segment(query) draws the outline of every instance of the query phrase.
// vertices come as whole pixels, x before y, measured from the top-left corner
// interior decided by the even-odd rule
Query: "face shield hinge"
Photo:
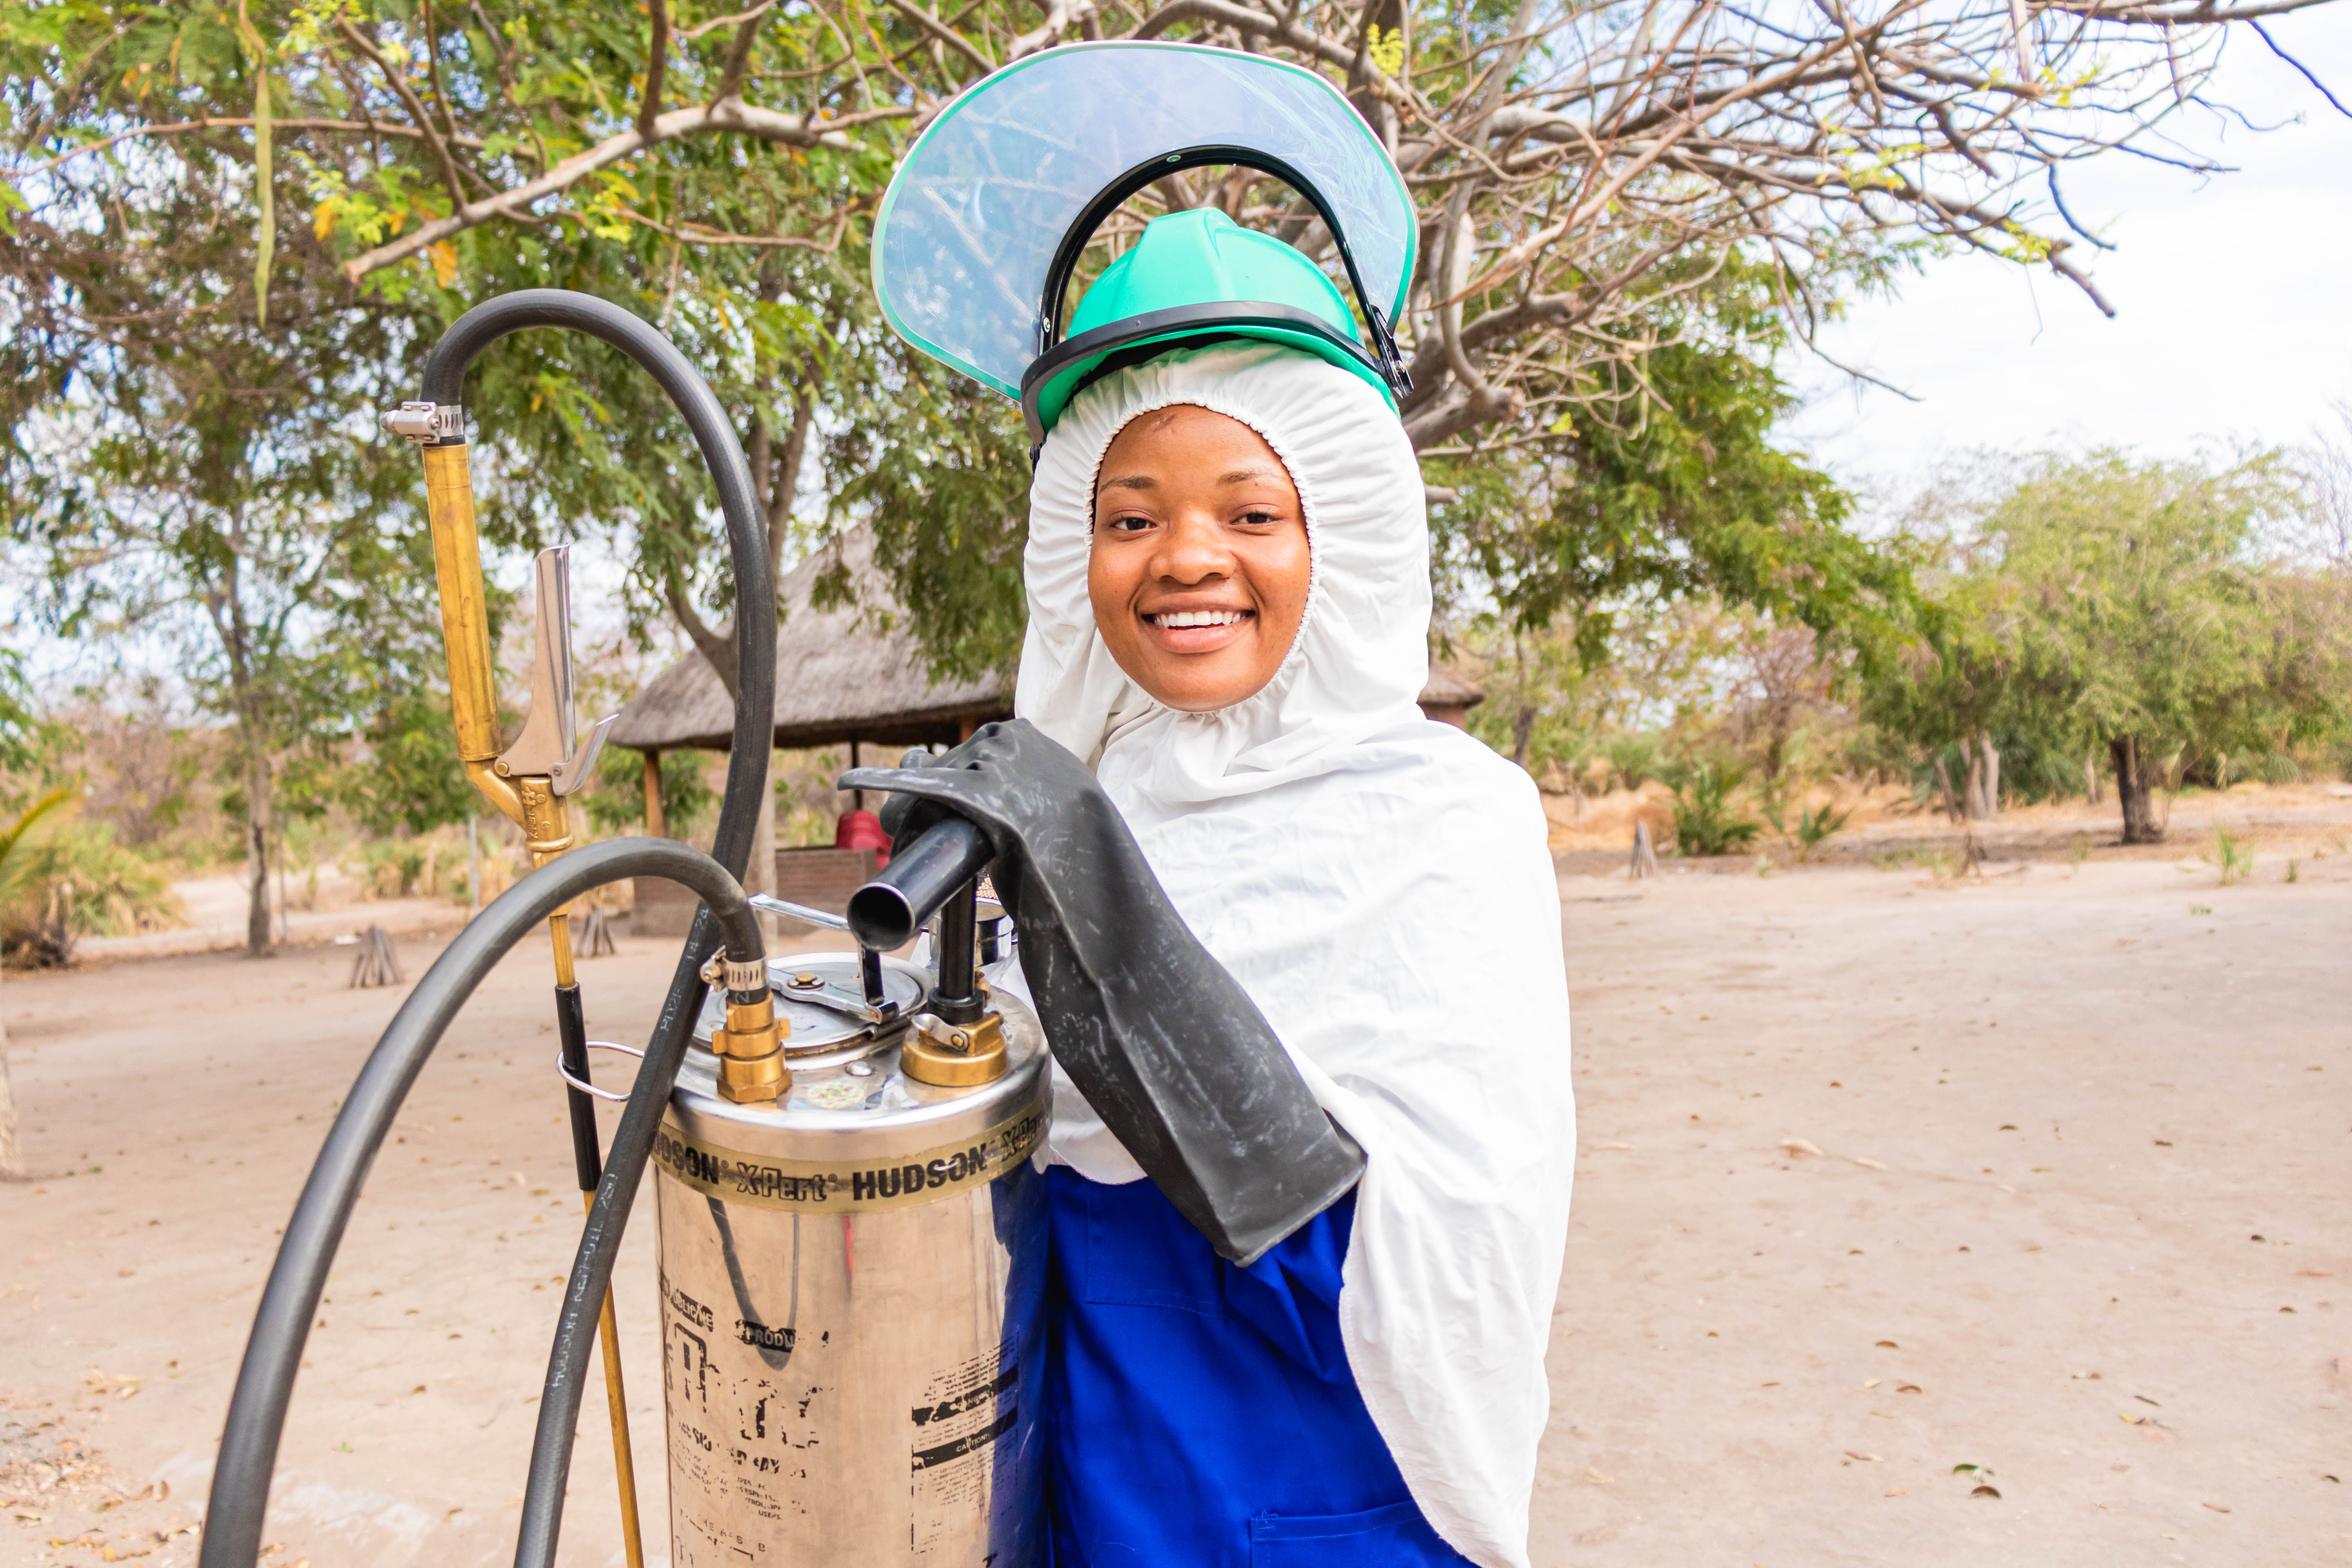
[[[1400,400],[1412,391],[1413,384],[1408,369],[1404,363],[1387,320],[1378,306],[1365,301],[1366,313],[1372,333],[1381,373]]]

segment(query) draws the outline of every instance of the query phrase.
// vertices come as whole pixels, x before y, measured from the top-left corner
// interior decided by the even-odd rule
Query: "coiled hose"
[[[574,851],[519,882],[474,921],[420,981],[376,1047],[329,1133],[278,1253],[242,1364],[214,1475],[200,1558],[201,1568],[250,1568],[259,1552],[270,1479],[293,1384],[324,1280],[371,1163],[416,1076],[457,1011],[514,942],[572,897],[627,876],[654,875],[681,882],[702,899],[631,1095],[613,1140],[563,1299],[542,1394],[516,1551],[516,1568],[552,1568],[578,1414],[603,1300],[645,1165],[706,991],[701,966],[723,940],[730,958],[747,962],[763,956],[763,942],[739,880],[749,858],[772,747],[775,616],[765,522],[740,442],[710,387],[674,345],[641,319],[607,301],[565,290],[531,289],[485,301],[448,328],[426,364],[424,393],[434,404],[457,405],[470,360],[495,339],[526,327],[554,326],[585,331],[620,348],[653,374],[684,418],[714,479],[728,537],[736,585],[737,702],[730,763],[711,857],[660,838],[621,840]]]

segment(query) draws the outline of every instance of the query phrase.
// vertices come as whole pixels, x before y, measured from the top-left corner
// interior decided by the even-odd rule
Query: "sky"
[[[2240,171],[2203,177],[2115,153],[2074,167],[2065,178],[2068,205],[2087,229],[2117,246],[2103,253],[2078,240],[2067,258],[2088,271],[2118,312],[2111,321],[2054,273],[1971,254],[1934,260],[1892,300],[1864,301],[1820,338],[1831,356],[1902,388],[1919,401],[1856,382],[1809,354],[1783,367],[1807,401],[1779,433],[1847,480],[1903,486],[1951,455],[1977,447],[2031,449],[2123,446],[2150,457],[2224,458],[2242,446],[2299,445],[2336,418],[2330,405],[2352,399],[2352,122],[2252,33],[2232,35],[2205,97],[2240,109],[2258,124],[2292,121],[2260,135],[2193,107],[2180,123],[2179,139]],[[2268,20],[2273,36],[2352,107],[2352,7],[2333,5]]]

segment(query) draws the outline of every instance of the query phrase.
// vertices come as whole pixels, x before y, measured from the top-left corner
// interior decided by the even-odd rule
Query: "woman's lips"
[[[1255,611],[1223,607],[1205,609],[1179,609],[1143,613],[1139,616],[1150,641],[1168,652],[1189,655],[1213,652],[1240,639],[1253,628],[1256,618]]]

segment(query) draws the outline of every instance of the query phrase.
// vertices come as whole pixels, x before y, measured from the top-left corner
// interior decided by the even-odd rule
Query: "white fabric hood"
[[[1172,354],[1107,377],[1079,395],[1045,444],[1034,482],[1025,572],[1030,611],[1015,710],[1094,766],[1181,914],[1264,1011],[1325,1108],[1368,1152],[1339,1309],[1343,1340],[1364,1400],[1423,1511],[1444,1540],[1486,1568],[1524,1568],[1536,1450],[1549,1407],[1544,1362],[1565,1241],[1573,1144],[1568,1012],[1556,885],[1537,794],[1527,775],[1460,731],[1421,715],[1431,602],[1422,478],[1395,416],[1366,384],[1308,355],[1268,344],[1222,344]],[[1094,479],[1111,438],[1138,415],[1180,403],[1207,407],[1255,427],[1286,465],[1303,502],[1313,565],[1308,604],[1295,647],[1265,690],[1220,713],[1183,714],[1155,702],[1120,671],[1096,629],[1087,589]],[[1058,1071],[1052,1155],[1099,1182],[1139,1180],[1141,1172]]]

